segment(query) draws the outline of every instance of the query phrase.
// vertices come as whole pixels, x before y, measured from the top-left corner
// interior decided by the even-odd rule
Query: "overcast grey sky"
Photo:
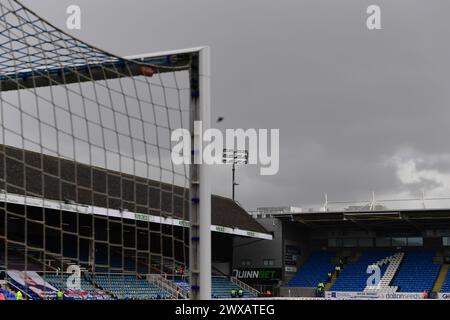
[[[212,52],[212,118],[225,117],[219,128],[280,128],[280,172],[274,176],[260,176],[257,166],[238,167],[237,200],[250,210],[258,206],[294,205],[303,206],[322,203],[325,191],[332,200],[367,199],[373,190],[381,197],[406,197],[419,195],[423,187],[430,196],[450,196],[450,41],[449,0],[376,0],[227,0],[22,0],[24,4],[65,31],[67,5],[76,4],[82,8],[82,29],[68,32],[91,44],[119,55],[127,55],[202,45],[210,45]],[[229,196],[231,187],[231,167],[214,168],[214,193]],[[366,27],[366,7],[374,3],[381,7],[382,30],[369,31]]]

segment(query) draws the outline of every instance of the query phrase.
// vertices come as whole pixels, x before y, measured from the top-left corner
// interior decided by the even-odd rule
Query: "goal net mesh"
[[[154,287],[140,282],[147,274],[182,274],[188,262],[189,168],[185,165],[174,165],[171,160],[171,131],[178,128],[189,128],[191,91],[190,84],[190,54],[128,60],[105,52],[76,39],[53,26],[15,0],[0,0],[0,266],[16,285],[21,285],[20,272],[33,272],[55,288],[65,288],[69,275],[64,272],[70,264],[82,267],[81,291],[93,295],[103,290],[120,298],[154,298],[164,294]],[[137,281],[134,288],[128,286]]]

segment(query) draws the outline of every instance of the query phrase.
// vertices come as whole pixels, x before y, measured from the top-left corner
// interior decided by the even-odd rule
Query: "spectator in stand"
[[[316,295],[317,297],[321,297],[324,290],[324,286],[325,287],[323,282],[320,282],[317,286]]]
[[[339,276],[341,271],[341,267],[338,265],[336,265],[335,270],[337,278]]]
[[[266,291],[266,296],[268,297],[272,296],[272,292],[269,290]]]
[[[423,299],[427,299],[428,297],[428,291],[426,290],[424,290],[423,295]]]
[[[317,287],[316,292],[316,297],[321,297],[322,295],[322,288],[321,287]]]
[[[232,289],[230,293],[231,297],[232,298],[236,298],[236,290],[234,289]]]
[[[332,278],[332,272],[328,272],[327,277],[327,278],[326,282],[329,283],[331,282]]]
[[[16,296],[16,300],[23,300],[22,292],[21,291],[17,291]]]
[[[0,302],[2,300],[6,300],[6,298],[4,294],[2,293],[4,292],[0,292]]]
[[[242,289],[240,289],[239,288],[238,293],[239,298],[243,298],[244,293]]]

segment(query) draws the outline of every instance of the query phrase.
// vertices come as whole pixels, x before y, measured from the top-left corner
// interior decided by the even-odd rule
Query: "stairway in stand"
[[[438,275],[432,289],[433,292],[440,292],[441,289],[447,276],[450,266],[449,264],[442,264]]]
[[[337,275],[335,271],[332,276],[332,277],[331,281],[326,284],[324,288],[325,291],[331,290],[330,289],[335,282],[337,278]]]
[[[333,272],[333,273],[331,281],[326,284],[324,288],[325,291],[329,291],[337,279],[338,278],[336,272]],[[360,257],[362,253],[359,251],[347,258],[347,263],[350,262],[357,262]],[[335,263],[338,263],[340,259],[338,254],[338,256],[337,257],[333,259],[334,264]],[[344,268],[345,270],[345,266],[344,264]]]

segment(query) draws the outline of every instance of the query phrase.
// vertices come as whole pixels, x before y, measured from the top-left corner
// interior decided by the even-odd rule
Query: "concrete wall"
[[[282,225],[280,220],[271,218],[266,219],[258,219],[258,222],[265,227],[268,231],[273,232],[273,240],[257,240],[257,239],[234,237],[234,243],[233,266],[235,268],[282,268],[283,264]],[[274,259],[274,266],[264,266],[263,261],[266,259]],[[250,266],[242,266],[240,261],[249,259],[253,262]]]
[[[231,275],[232,273],[231,268],[231,264],[227,262],[214,262],[213,260],[212,265],[213,269],[212,272],[213,274],[217,272],[220,275],[224,274],[225,275]]]
[[[283,248],[285,251],[287,246],[292,246],[297,248],[299,252],[296,262],[297,262],[295,267],[298,269],[305,261],[308,257],[310,253],[314,248],[311,244],[309,240],[310,235],[309,230],[305,229],[302,225],[298,224],[294,224],[289,221],[283,221],[283,237],[284,239]],[[288,271],[284,268],[288,266],[283,266],[283,277],[284,283],[288,283],[290,279],[294,276],[296,272],[292,271]]]
[[[281,287],[279,292],[281,297],[315,297],[316,292],[314,288],[310,288],[292,287]]]
[[[295,268],[299,268],[309,255],[311,248],[311,243],[309,243],[309,231],[299,224],[295,224],[288,221],[284,221],[274,218],[262,218],[257,221],[269,231],[273,233],[274,237],[272,241],[264,240],[256,241],[253,239],[235,237],[234,242],[234,251],[233,268],[278,268],[282,270],[282,277],[283,283],[287,282],[295,275],[294,271],[290,272],[285,270],[285,256],[286,246],[294,246],[298,251]],[[263,262],[266,259],[274,259],[274,266],[265,266]],[[252,260],[252,265],[248,266],[241,265],[241,260]]]

